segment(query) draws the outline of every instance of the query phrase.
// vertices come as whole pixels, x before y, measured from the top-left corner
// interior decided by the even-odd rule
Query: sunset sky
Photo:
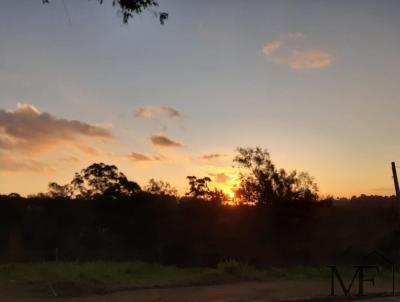
[[[400,1],[255,1],[187,1],[159,0],[160,10],[169,12],[169,18],[163,27],[150,11],[136,16],[126,26],[108,1],[100,7],[95,1],[69,0],[52,0],[51,4],[42,5],[40,0],[1,0],[0,5],[0,194],[15,192],[26,194],[46,191],[49,181],[69,182],[74,173],[94,162],[113,163],[131,179],[143,185],[151,178],[168,181],[184,193],[187,175],[209,176],[228,193],[237,180],[232,164],[235,148],[260,146],[269,150],[277,167],[307,171],[314,177],[323,195],[350,196],[354,194],[393,194],[390,161],[400,161],[400,141],[396,138],[400,130]]]

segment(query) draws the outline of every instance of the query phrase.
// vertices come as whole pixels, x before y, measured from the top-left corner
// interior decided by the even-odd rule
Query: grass
[[[298,267],[289,269],[277,268],[259,270],[249,265],[232,260],[228,260],[220,263],[216,268],[180,268],[142,262],[106,262],[102,261],[92,262],[55,262],[29,263],[0,265],[0,287],[14,287],[18,289],[51,293],[53,289],[58,295],[75,295],[110,292],[127,289],[134,289],[187,286],[213,284],[218,284],[249,281],[305,280],[311,280],[326,279],[330,277],[329,268]],[[341,273],[346,279],[354,273],[351,269],[341,270]]]
[[[133,288],[170,287],[184,285],[203,283],[209,278],[212,278],[212,270],[202,269],[182,269],[170,266],[163,266],[156,264],[152,264],[141,262],[106,262],[100,261],[96,262],[52,262],[0,265],[0,283],[4,286],[14,286],[30,290],[39,291],[49,290],[49,284],[57,291],[67,295],[72,294],[109,292],[124,289]]]

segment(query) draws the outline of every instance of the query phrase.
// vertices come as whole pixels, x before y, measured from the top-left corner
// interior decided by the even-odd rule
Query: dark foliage
[[[211,179],[208,177],[198,178],[195,176],[186,176],[189,183],[189,188],[188,192],[186,192],[185,196],[191,197],[195,199],[200,199],[204,201],[211,201],[215,202],[220,203],[226,199],[225,195],[222,191],[217,189],[211,190],[208,185],[208,183],[211,183]]]
[[[153,178],[149,180],[149,182],[144,188],[145,191],[152,194],[177,196],[178,193],[176,188],[172,186],[167,182],[161,181],[157,181]]]
[[[84,169],[79,173],[75,173],[74,177],[70,183],[65,185],[60,185],[54,182],[49,184],[49,191],[48,195],[51,197],[74,198],[87,199],[93,199],[99,197],[105,197],[113,199],[126,196],[131,196],[141,190],[140,186],[136,182],[130,181],[127,178],[123,173],[118,171],[117,167],[113,165],[107,165],[103,163],[95,163]]]
[[[123,22],[127,23],[134,15],[139,14],[146,10],[151,10],[152,13],[159,18],[160,25],[164,25],[166,20],[168,19],[168,13],[164,12],[156,11],[150,9],[154,8],[159,6],[158,1],[152,0],[113,0],[111,1],[106,1],[106,2],[112,3],[112,7],[117,7],[118,11],[122,16]],[[51,2],[51,0],[42,0],[43,4],[47,4]],[[97,0],[98,4],[102,4],[105,2],[104,0]]]
[[[246,202],[262,204],[267,204],[288,201],[317,201],[318,197],[318,189],[312,177],[304,172],[293,171],[289,173],[282,169],[277,169],[273,163],[267,150],[257,147],[255,148],[238,148],[234,161],[241,170],[240,177],[240,186],[237,192],[239,197]]]
[[[294,265],[325,265],[329,263],[356,263],[367,253],[378,248],[386,254],[394,257],[400,253],[399,237],[399,205],[394,197],[369,196],[363,195],[349,199],[336,199],[330,198],[316,202],[317,198],[312,188],[313,183],[307,176],[305,181],[296,173],[287,173],[274,167],[266,149],[240,149],[236,161],[244,168],[240,190],[254,197],[254,203],[231,206],[222,204],[224,193],[208,188],[209,178],[188,177],[189,190],[185,197],[176,197],[176,190],[167,183],[152,179],[143,191],[136,182],[131,181],[113,165],[95,163],[75,174],[71,182],[65,185],[51,183],[49,193],[24,198],[14,193],[0,197],[0,239],[3,243],[0,247],[0,261],[36,261],[60,259],[65,260],[141,260],[186,266],[205,266],[216,265],[220,260],[233,259],[261,266]],[[251,185],[243,187],[243,181]]]
[[[174,196],[140,191],[132,195],[120,195],[116,200],[106,196],[97,196],[92,199],[47,198],[43,197],[22,198],[18,196],[0,196],[0,239],[3,243],[0,249],[0,260],[5,261],[25,261],[54,260],[56,256],[63,260],[95,260],[99,259],[128,260],[138,259],[182,266],[211,266],[225,259],[236,259],[261,266],[290,265],[323,265],[327,263],[354,262],[366,253],[377,247],[391,255],[398,252],[398,218],[392,207],[378,206],[361,208],[350,203],[341,207],[332,206],[332,202],[282,202],[267,206],[225,206],[218,203],[190,197],[178,198]]]

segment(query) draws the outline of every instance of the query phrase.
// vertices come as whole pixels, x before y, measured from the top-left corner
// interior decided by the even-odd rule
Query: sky
[[[40,0],[1,0],[0,5],[0,194],[17,192],[23,195],[46,191],[49,182],[67,183],[72,179],[74,173],[94,162],[113,163],[131,179],[144,186],[150,178],[168,181],[183,193],[186,187],[186,175],[210,176],[216,185],[228,193],[237,182],[237,170],[231,166],[236,147],[260,147],[268,149],[275,164],[281,169],[306,171],[314,177],[322,195],[349,196],[362,193],[388,195],[394,194],[390,161],[400,161],[400,143],[396,135],[399,131],[400,102],[399,98],[400,2],[384,0],[308,1],[210,1],[160,0],[158,10],[169,12],[169,18],[163,27],[150,11],[136,16],[126,25],[108,0],[101,6],[94,1],[70,0],[55,0],[44,6]]]

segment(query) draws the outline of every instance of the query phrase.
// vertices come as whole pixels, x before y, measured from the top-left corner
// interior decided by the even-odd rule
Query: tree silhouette
[[[212,180],[208,177],[198,178],[195,176],[187,176],[187,177],[189,184],[189,191],[184,195],[197,199],[203,199],[208,201],[212,201],[220,203],[227,198],[225,195],[222,191],[217,189],[211,190],[208,185],[211,181]]]
[[[169,184],[170,183],[159,180],[161,181],[156,181],[154,178],[150,179],[148,184],[144,187],[144,191],[151,193],[151,194],[166,195],[176,196],[177,194],[177,189]]]
[[[146,10],[151,10],[152,13],[159,18],[160,24],[163,25],[168,18],[168,13],[164,12],[156,11],[150,9],[159,6],[158,1],[154,0],[112,0],[111,2],[113,7],[117,7],[118,11],[122,16],[123,22],[126,23],[136,14],[140,14]],[[50,3],[51,0],[42,0],[42,3],[46,4]],[[104,0],[96,0],[100,5],[103,4]]]
[[[63,185],[61,185],[55,182],[51,182],[50,184],[49,182],[48,189],[49,189],[48,196],[52,198],[68,198],[72,197],[72,188],[69,184]]]
[[[107,165],[103,163],[95,163],[84,169],[79,173],[75,173],[74,177],[70,183],[66,185],[60,185],[54,182],[49,184],[49,195],[55,197],[84,198],[92,199],[101,196],[115,198],[121,195],[129,196],[141,190],[140,186],[136,182],[130,181],[127,178],[123,173],[118,171],[118,168],[114,165]]]
[[[187,176],[187,177],[189,184],[189,191],[185,195],[190,196],[196,198],[203,198],[205,197],[211,192],[208,186],[208,183],[212,181],[209,177],[199,178],[195,177],[197,176]]]
[[[288,173],[283,169],[277,170],[271,160],[269,152],[258,147],[254,148],[238,148],[236,157],[234,159],[241,171],[239,175],[240,179],[240,186],[237,192],[239,198],[246,202],[264,204],[273,203],[279,201],[314,201],[318,199],[318,190],[317,186],[314,182],[313,178],[304,172],[298,173],[295,171]]]
[[[7,195],[9,198],[17,199],[20,199],[21,197],[21,195],[17,193],[14,192]]]

